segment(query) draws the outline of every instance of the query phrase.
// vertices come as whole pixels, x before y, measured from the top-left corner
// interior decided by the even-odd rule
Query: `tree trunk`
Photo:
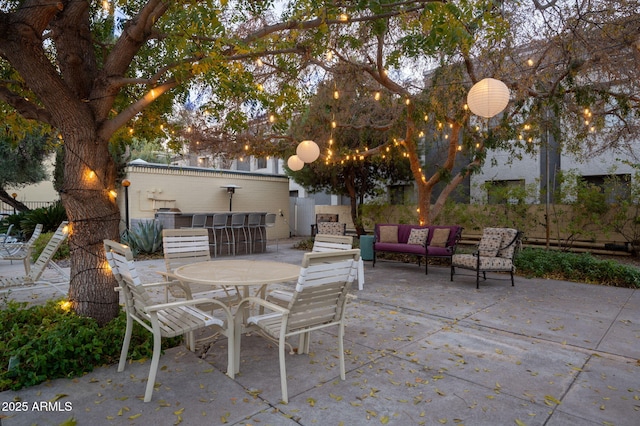
[[[71,226],[69,241],[71,253],[71,279],[68,297],[77,315],[92,317],[102,325],[119,315],[119,294],[114,289],[117,285],[107,264],[103,244],[104,239],[119,240],[119,226],[120,216],[114,193],[116,171],[114,163],[108,149],[108,141],[97,141],[93,130],[83,131],[76,128],[74,132],[67,132],[65,139],[65,172],[63,189],[61,195]]]
[[[358,236],[364,234],[364,229],[361,222],[358,217],[358,212],[357,193],[355,185],[356,178],[355,177],[355,171],[353,168],[349,168],[346,173],[345,186],[349,195],[350,203],[350,212],[352,221],[355,227]]]

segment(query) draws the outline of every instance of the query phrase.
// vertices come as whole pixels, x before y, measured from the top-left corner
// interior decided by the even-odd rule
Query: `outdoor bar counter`
[[[210,244],[214,244],[213,228],[213,214],[222,214],[227,215],[227,227],[231,226],[231,219],[232,215],[239,214],[245,215],[245,227],[247,220],[249,214],[259,214],[261,218],[260,222],[263,227],[265,223],[266,212],[224,211],[208,212],[194,212],[164,211],[158,211],[155,215],[156,220],[160,222],[163,229],[169,229],[190,228],[192,224],[193,215],[207,215],[205,227],[209,229],[209,238]],[[255,244],[255,239],[252,248],[253,252],[263,252],[266,246],[264,243],[260,244]],[[237,247],[236,254],[246,253],[245,243],[236,244]],[[222,250],[222,254],[227,254],[227,247],[220,251],[220,244],[218,244],[218,255]],[[231,239],[231,227],[228,232]],[[266,229],[264,239],[266,240]],[[239,238],[236,233],[236,240]],[[255,234],[251,234],[253,239]],[[251,230],[246,231],[251,233]]]

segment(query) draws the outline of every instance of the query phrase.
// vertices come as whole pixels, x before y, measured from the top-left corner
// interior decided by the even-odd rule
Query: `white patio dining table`
[[[249,296],[249,290],[251,286],[259,286],[254,295],[264,298],[267,284],[283,283],[297,280],[300,272],[300,266],[283,262],[233,259],[231,260],[217,260],[193,263],[179,267],[173,272],[176,276],[184,281],[215,286],[235,286],[240,294],[240,287],[242,287],[243,298]]]

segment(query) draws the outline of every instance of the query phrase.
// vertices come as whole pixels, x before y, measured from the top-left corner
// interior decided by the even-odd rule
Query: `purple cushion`
[[[381,251],[395,252],[399,253],[418,254],[425,255],[425,249],[423,246],[397,243],[374,243],[374,250]]]

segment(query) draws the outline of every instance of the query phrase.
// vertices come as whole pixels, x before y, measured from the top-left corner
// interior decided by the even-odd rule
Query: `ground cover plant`
[[[640,288],[640,269],[634,266],[625,264],[618,261],[607,259],[600,259],[588,253],[577,253],[529,248],[525,248],[517,254],[514,260],[517,274],[529,277],[547,278],[570,281],[630,288]]]
[[[96,366],[109,365],[118,362],[126,321],[124,312],[101,328],[94,319],[78,316],[68,308],[68,303],[63,300],[48,301],[45,305],[26,308],[26,303],[8,301],[2,305],[0,311],[0,391],[32,386],[47,380],[64,377],[74,377],[93,370]],[[132,359],[141,359],[152,356],[153,341],[150,333],[138,326],[134,326],[129,354]],[[181,338],[171,338],[162,340],[163,348],[173,347],[180,343]]]

